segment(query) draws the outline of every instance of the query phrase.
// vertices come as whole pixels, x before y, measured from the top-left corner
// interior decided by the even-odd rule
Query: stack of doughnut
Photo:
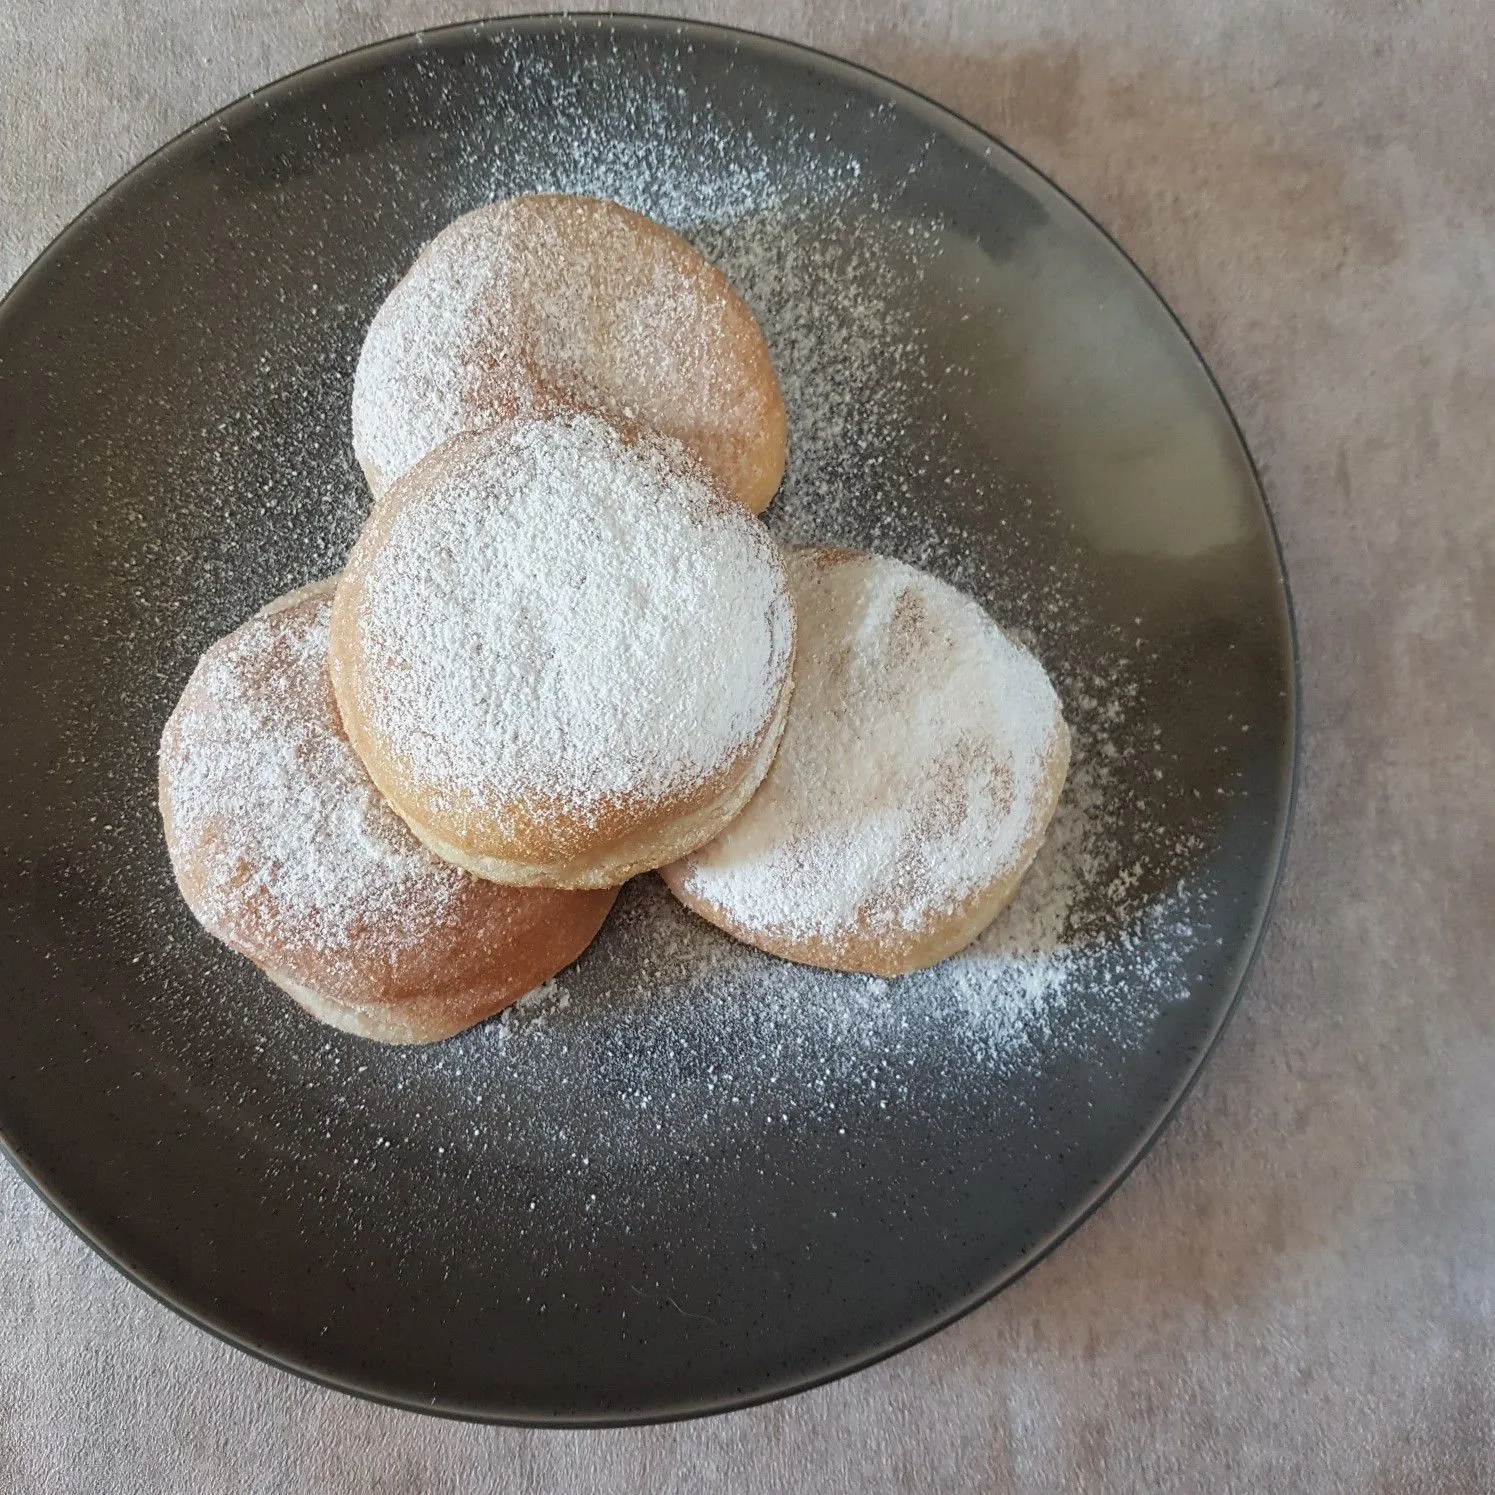
[[[785,472],[787,417],[762,329],[726,279],[681,237],[622,206],[586,198],[542,194],[503,201],[458,218],[427,246],[372,319],[354,377],[352,439],[375,503],[340,574],[274,601],[203,654],[161,736],[158,791],[169,853],[183,898],[205,929],[252,961],[318,1020],[393,1044],[437,1041],[484,1020],[546,982],[588,947],[626,879],[656,869],[682,903],[735,938],[788,960],[887,977],[921,969],[964,947],[1007,905],[1042,841],[1068,771],[1069,739],[1058,699],[1040,664],[959,591],[899,561],[842,549],[782,550],[760,519]]]

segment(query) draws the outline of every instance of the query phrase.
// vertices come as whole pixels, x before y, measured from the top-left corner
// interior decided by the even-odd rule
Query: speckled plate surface
[[[455,1415],[541,1422],[622,1422],[704,1413],[799,1389],[871,1361],[937,1328],[1010,1281],[1084,1217],[1146,1149],[1189,1086],[1234,1004],[1269,909],[1291,812],[1296,677],[1286,588],[1261,491],[1230,415],[1188,340],[1133,266],[1060,191],[979,131],[897,85],[803,49],[715,28],[632,19],[532,19],[428,32],[326,62],[235,104],[151,156],[65,230],[0,309],[0,1129],[11,1157],[48,1200],[121,1269],[204,1326],[283,1365],[353,1391]],[[583,960],[517,1011],[443,1046],[389,1051],[312,1025],[249,966],[200,933],[175,895],[154,809],[154,744],[198,652],[273,595],[337,568],[368,503],[350,451],[347,401],[363,327],[422,243],[460,210],[536,187],[607,194],[675,224],[724,265],[764,320],[791,410],[791,472],[769,520],[786,540],[866,545],[918,563],[966,588],[1037,649],[1058,682],[1076,733],[1076,764],[1059,821],[1015,908],[968,954],[902,983],[812,973],[739,948],[676,907],[654,877],[636,880]]]

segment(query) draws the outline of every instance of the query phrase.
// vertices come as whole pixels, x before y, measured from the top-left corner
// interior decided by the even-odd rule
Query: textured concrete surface
[[[694,12],[819,43],[911,82],[1000,133],[1074,191],[1141,261],[1196,335],[1240,416],[1274,499],[1299,607],[1306,688],[1305,778],[1294,853],[1276,922],[1240,1015],[1180,1120],[1124,1189],[1073,1241],[1001,1299],[885,1366],[789,1402],[700,1424],[615,1433],[550,1434],[448,1425],[360,1403],[298,1382],[190,1329],[95,1259],[5,1171],[0,1182],[0,1490],[34,1492],[647,1491],[1232,1490],[1487,1491],[1495,1486],[1495,701],[1487,648],[1495,622],[1495,14],[1478,1],[1300,0],[721,0]],[[344,47],[468,13],[415,0],[144,0],[0,2],[0,285],[8,284],[69,216],[155,144],[243,90]]]

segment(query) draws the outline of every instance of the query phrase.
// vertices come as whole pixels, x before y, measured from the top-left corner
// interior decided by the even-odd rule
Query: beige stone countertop
[[[0,1491],[121,1495],[174,1492],[610,1492],[1155,1491],[1489,1491],[1495,1488],[1495,478],[1495,9],[1475,0],[701,0],[690,13],[810,41],[907,81],[994,131],[1058,179],[1117,236],[1178,311],[1221,381],[1259,461],[1282,535],[1300,622],[1305,710],[1302,791],[1291,859],[1273,927],[1238,1014],[1182,1114],[1124,1187],[1073,1239],[1010,1290],[943,1333],[871,1370],[785,1402],[707,1421],[616,1432],[531,1432],[439,1422],[324,1391],[225,1346],[160,1307],[77,1241],[7,1168],[0,1167]],[[8,285],[83,204],[167,137],[250,88],[349,46],[472,14],[440,0],[0,0],[0,286]]]

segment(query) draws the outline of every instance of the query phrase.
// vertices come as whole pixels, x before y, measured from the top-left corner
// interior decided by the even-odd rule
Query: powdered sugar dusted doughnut
[[[595,409],[679,438],[731,494],[756,513],[768,505],[782,478],[786,453],[786,414],[765,341],[757,322],[723,275],[677,234],[614,203],[576,196],[534,195],[497,202],[456,219],[429,244],[374,317],[357,367],[353,400],[354,449],[376,495],[452,434],[484,428],[503,418],[566,406]]]
[[[717,839],[662,872],[672,892],[706,919],[749,944],[802,963],[881,975],[901,974],[933,964],[968,944],[1009,901],[1041,844],[1067,773],[1070,742],[1058,699],[1038,661],[1003,634],[974,601],[938,580],[895,560],[848,550],[792,551],[787,563],[799,621],[795,696],[777,759],[754,799]]]
[[[508,889],[473,878],[432,855],[382,801],[342,732],[326,669],[332,583],[324,583],[284,598],[208,649],[163,732],[159,760],[160,801],[171,859],[183,897],[205,928],[253,961],[314,1016],[343,1030],[393,1043],[424,1042],[448,1036],[501,1010],[569,964],[587,946],[611,907],[613,894]]]
[[[679,443],[582,414],[514,423],[451,440],[424,459],[377,503],[343,573],[334,604],[330,671],[349,736],[381,791],[423,840],[446,859],[500,882],[568,887],[608,886],[691,850],[720,831],[762,781],[782,730],[790,688],[795,625],[781,553],[763,525],[720,491]]]

